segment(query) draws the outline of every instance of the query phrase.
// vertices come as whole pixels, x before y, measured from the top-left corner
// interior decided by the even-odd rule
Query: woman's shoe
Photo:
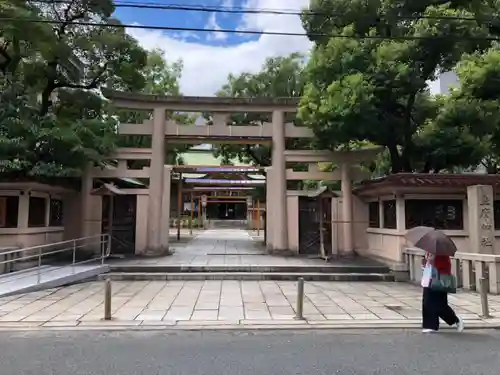
[[[422,333],[433,333],[437,332],[437,330],[429,329],[422,329]]]

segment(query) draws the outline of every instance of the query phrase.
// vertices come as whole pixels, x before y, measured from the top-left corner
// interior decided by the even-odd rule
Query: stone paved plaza
[[[172,266],[182,265],[201,266],[221,266],[225,265],[234,266],[273,266],[277,265],[286,266],[320,266],[325,265],[325,260],[300,257],[291,257],[275,256],[267,254],[263,244],[263,230],[258,237],[256,231],[248,231],[240,229],[219,229],[215,230],[195,231],[191,237],[188,230],[181,230],[181,241],[176,241],[175,236],[176,230],[170,230],[170,248],[174,251],[173,255],[164,257],[123,260],[116,261],[110,264],[129,265]]]
[[[418,327],[420,320],[421,291],[419,287],[400,283],[324,282],[307,282],[305,286],[304,321],[294,320],[296,297],[296,283],[287,281],[227,281],[174,281],[114,282],[112,303],[113,325],[211,326],[220,325],[245,326],[274,325],[345,326],[351,324],[377,327],[383,324]],[[81,284],[22,295],[0,298],[0,327],[46,326],[51,327],[103,325],[103,282],[90,282]],[[480,310],[479,295],[472,293],[462,292],[449,298],[458,313],[472,326],[486,324],[479,318]],[[490,305],[494,318],[488,320],[488,325],[500,325],[500,296],[490,296]]]
[[[162,281],[112,281],[112,321],[103,321],[104,281],[95,281],[21,295],[0,298],[0,328],[21,327],[100,327],[105,326],[144,327],[282,327],[372,327],[420,327],[421,287],[403,283],[373,282],[305,282],[304,320],[295,320],[297,285],[295,281],[238,281],[234,280],[178,281]],[[163,266],[180,265],[203,266],[272,266],[276,265],[311,266],[330,264],[322,260],[296,257],[285,257],[266,255],[262,245],[246,230],[229,230],[194,231],[192,238],[184,229],[181,242],[171,241],[175,255],[157,258],[142,258],[111,261],[117,264]],[[469,325],[477,327],[500,327],[500,296],[489,296],[490,307],[493,317],[486,320],[480,318],[480,299],[476,293],[462,292],[450,296],[450,302]]]

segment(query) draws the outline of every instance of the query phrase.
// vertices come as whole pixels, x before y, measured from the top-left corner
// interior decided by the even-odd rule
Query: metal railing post
[[[41,254],[42,252],[40,247],[38,250],[38,260],[37,277],[37,283],[40,283],[41,279]]]
[[[111,235],[107,234],[102,238],[102,247],[101,260],[101,264],[104,265],[105,261],[106,254],[110,254],[111,250]],[[107,240],[107,245],[106,242],[106,238]]]
[[[298,277],[297,292],[297,299],[296,314],[295,319],[298,320],[304,320],[303,311],[304,291],[304,278],[300,277],[299,279]]]
[[[74,239],[73,242],[73,257],[72,264],[74,265],[76,262],[76,239]]]
[[[111,311],[111,281],[108,277],[105,281],[104,300],[104,320],[111,320],[112,316]]]
[[[66,260],[62,266],[51,266],[57,269],[67,267],[72,267],[77,264],[91,262],[95,263],[100,258],[94,253],[91,259],[78,262],[76,258],[76,252],[78,248],[78,241],[87,241],[92,240],[92,245],[95,244],[98,237],[101,248],[101,261],[104,265],[106,257],[110,255],[111,247],[111,236],[106,234],[102,235],[90,236],[63,241],[47,244],[21,248],[16,250],[6,251],[0,255],[0,272],[13,272],[13,267],[16,262],[29,261],[34,263],[36,261],[36,265],[32,264],[33,268],[36,273],[37,283],[41,283],[42,273],[43,257],[55,254],[72,252],[72,262],[70,265]],[[24,275],[26,277],[31,277],[35,275],[32,273]]]
[[[490,318],[488,303],[488,281],[486,278],[482,277],[479,279],[479,283],[480,295],[481,303],[482,317],[485,318]]]

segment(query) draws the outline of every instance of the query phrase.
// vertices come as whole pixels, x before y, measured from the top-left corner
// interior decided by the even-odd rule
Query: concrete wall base
[[[406,282],[410,279],[409,275],[409,271],[407,266],[404,262],[400,262],[385,258],[377,256],[371,255],[368,252],[365,256],[381,263],[388,267],[390,271],[394,276],[396,282]]]
[[[142,257],[159,257],[173,255],[173,252],[168,248],[170,247],[160,247],[162,248],[157,248],[155,249],[151,248],[147,248],[142,252],[140,254],[136,254]]]
[[[410,280],[409,273],[408,271],[395,271],[391,270],[391,272],[394,276],[396,282],[407,282]]]
[[[298,253],[291,250],[273,249],[269,249],[267,250],[270,255],[273,255],[285,257],[295,257],[300,255]]]

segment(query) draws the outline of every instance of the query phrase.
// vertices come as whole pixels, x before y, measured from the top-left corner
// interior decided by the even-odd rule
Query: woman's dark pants
[[[425,329],[439,330],[439,317],[450,326],[458,323],[459,320],[454,311],[448,304],[447,293],[438,291],[434,291],[429,288],[423,288],[422,321],[422,328]]]

